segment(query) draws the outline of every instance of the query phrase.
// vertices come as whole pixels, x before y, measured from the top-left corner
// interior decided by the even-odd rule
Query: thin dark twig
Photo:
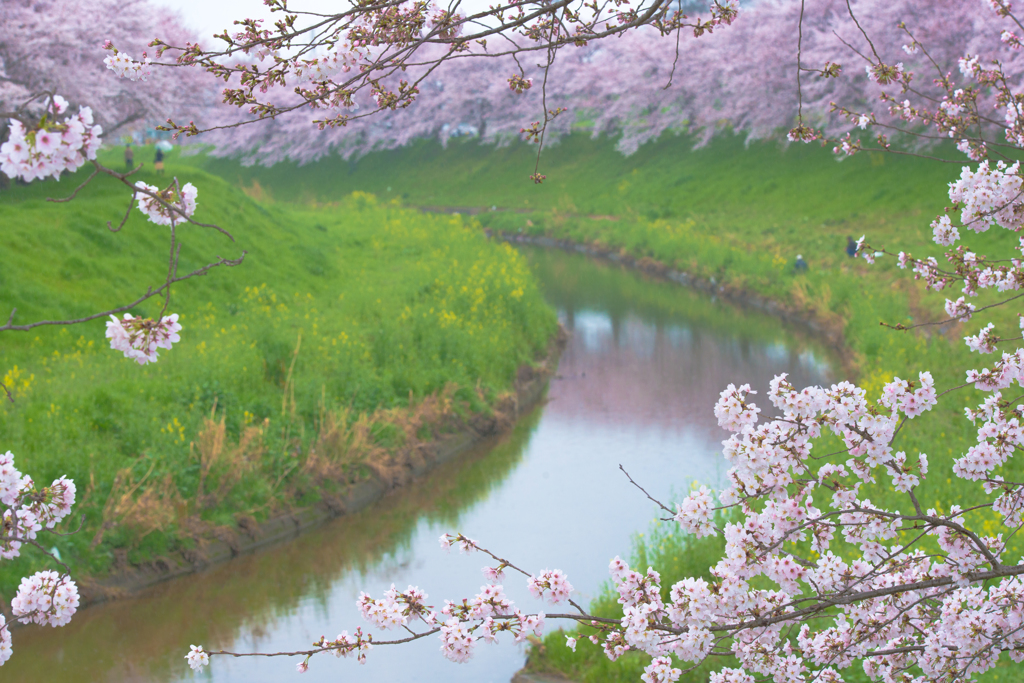
[[[550,70],[554,60],[555,51],[549,50],[547,61],[544,70],[544,77],[542,83],[542,105],[544,116],[544,123],[541,130],[538,142],[538,149],[536,157],[534,173],[535,181],[538,180],[539,168],[540,160],[544,145],[545,136],[548,124],[551,119],[547,107],[547,85]]]
[[[47,202],[62,203],[69,202],[75,199],[78,193],[96,177],[100,172],[99,168],[94,168],[93,172],[73,191],[71,195],[65,198],[47,198]]]
[[[805,0],[801,0],[798,27],[798,40],[797,63],[796,77],[797,83],[798,105],[798,125],[803,126],[802,109],[802,90],[801,77],[802,43],[803,25],[805,5]]]
[[[867,62],[871,63],[870,59],[845,40],[834,30],[832,32],[835,37],[842,43],[850,49]]]
[[[656,499],[651,496],[645,489],[636,482],[633,479],[620,463],[619,468],[634,486],[638,488],[647,498],[656,504],[662,509],[673,515],[677,514],[676,511],[672,510]]]
[[[176,244],[176,234],[174,221],[172,217],[170,229],[170,251],[167,279],[166,280],[167,285],[164,294],[164,303],[160,313],[157,317],[157,322],[161,321],[170,304],[171,284],[176,274],[178,258],[180,254],[180,245]]]
[[[868,43],[875,57],[879,64],[883,63],[883,62],[868,34],[862,27],[854,14],[850,0],[846,0],[846,5],[848,9],[849,15]]]
[[[885,326],[901,331],[905,331],[921,327],[940,325],[957,322],[961,322],[960,318],[949,318],[944,320],[927,322],[910,325],[902,325],[898,326],[887,324]],[[985,310],[1002,306],[1019,298],[1024,297],[1024,293],[1021,293],[1004,300],[975,309],[971,313],[972,316],[980,312]],[[1003,339],[999,341],[1008,341],[1008,339]]]
[[[134,194],[130,196],[127,209],[124,216],[115,229],[110,221],[107,222],[108,230],[115,233],[120,231],[128,221],[136,198]]]
[[[226,259],[220,256],[217,261],[197,269],[186,275],[172,278],[170,283],[166,283],[155,290],[151,288],[143,295],[131,303],[106,311],[71,320],[47,320],[21,325],[12,325],[10,322],[0,328],[0,332],[9,330],[16,331],[26,331],[40,326],[51,325],[67,325],[78,324],[129,310],[152,297],[160,294],[171,284],[202,275],[214,268],[221,266],[233,267],[241,264],[248,252],[243,251],[241,256],[236,259]]]
[[[668,80],[665,86],[663,86],[662,90],[668,90],[673,83],[673,81],[680,55],[680,39],[682,27],[681,25],[676,32],[675,54]]]

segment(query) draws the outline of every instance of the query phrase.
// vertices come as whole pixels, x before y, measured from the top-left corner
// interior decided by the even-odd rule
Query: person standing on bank
[[[133,168],[134,152],[129,142],[126,146],[124,155],[126,171],[131,171]]]
[[[808,264],[804,259],[802,255],[798,254],[795,261],[794,268],[797,273],[806,272],[808,269]]]
[[[845,250],[847,255],[851,258],[857,257],[856,256],[858,249],[856,241],[851,237],[848,236],[847,241],[846,249]]]
[[[157,175],[162,176],[164,171],[164,153],[158,146],[156,149],[154,163],[154,168],[156,171]]]

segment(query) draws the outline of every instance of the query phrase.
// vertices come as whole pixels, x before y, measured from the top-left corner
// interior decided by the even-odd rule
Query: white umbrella
[[[156,148],[162,151],[167,152],[172,151],[173,147],[172,143],[166,140],[162,140],[156,143]]]

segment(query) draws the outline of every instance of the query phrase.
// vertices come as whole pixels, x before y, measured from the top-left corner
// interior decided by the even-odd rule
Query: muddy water
[[[424,587],[433,604],[469,596],[483,583],[481,558],[440,551],[437,539],[443,532],[460,530],[532,571],[554,566],[566,570],[583,603],[600,591],[610,557],[629,552],[632,535],[647,528],[656,511],[617,469],[620,463],[656,497],[667,499],[687,489],[691,481],[718,484],[725,469],[718,452],[723,435],[712,416],[712,405],[725,384],[748,382],[763,393],[774,373],[789,372],[795,386],[831,381],[830,362],[822,349],[772,318],[739,310],[702,295],[580,256],[554,251],[527,251],[550,301],[573,334],[544,406],[522,420],[511,434],[487,444],[359,514],[334,521],[295,540],[156,587],[138,598],[87,608],[60,631],[26,628],[15,631],[15,656],[3,667],[1,679],[5,682],[181,681],[197,679],[228,682],[280,681],[295,676],[295,659],[216,659],[207,673],[193,675],[182,658],[191,642],[209,649],[278,651],[302,649],[322,634],[331,637],[362,624],[353,604],[362,589],[377,595],[392,584]],[[316,657],[303,681],[461,681],[506,683],[525,660],[522,647],[480,645],[472,663],[457,666],[439,657],[437,636],[398,648],[377,647],[365,665]],[[523,578],[506,578],[506,593],[526,610],[544,609],[529,598]]]

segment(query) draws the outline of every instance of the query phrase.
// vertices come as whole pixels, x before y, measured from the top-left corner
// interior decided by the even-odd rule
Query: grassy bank
[[[959,175],[959,166],[910,157],[863,154],[838,162],[829,151],[815,146],[762,143],[745,146],[739,137],[723,136],[695,152],[687,139],[668,137],[646,146],[631,157],[621,157],[610,141],[571,137],[546,151],[544,160],[550,181],[538,187],[519,178],[534,149],[524,144],[495,149],[470,142],[453,143],[444,151],[433,141],[372,155],[351,163],[334,157],[303,167],[242,168],[227,160],[204,158],[205,165],[250,190],[310,181],[305,201],[326,202],[335,193],[359,187],[401,195],[409,204],[485,207],[476,217],[481,224],[499,230],[555,237],[590,244],[688,272],[727,290],[752,292],[801,311],[845,335],[847,362],[853,376],[874,393],[894,375],[913,378],[919,370],[931,370],[942,388],[962,382],[963,371],[977,361],[958,340],[975,326],[924,329],[923,333],[896,333],[879,325],[942,319],[943,296],[927,293],[889,257],[872,266],[844,255],[845,237],[866,234],[873,244],[930,255],[930,220],[946,205],[945,184]],[[927,451],[944,468],[973,435],[955,399],[948,407],[918,419],[900,447]],[[998,252],[1016,243],[1013,234],[1000,230],[970,237],[967,244],[980,253]],[[961,491],[934,476],[936,489],[925,497],[940,501],[961,497]],[[992,311],[996,325],[1016,324],[1015,311]],[[800,252],[811,265],[807,273],[794,273],[793,258]],[[519,206],[535,208],[527,214],[507,209]]]
[[[240,169],[221,159],[204,162],[257,196],[287,173],[294,180],[330,170],[337,188],[363,188],[399,196],[406,203],[423,206],[483,207],[477,220],[492,229],[566,239],[649,260],[652,264],[681,270],[727,291],[768,297],[844,336],[849,372],[874,398],[891,377],[915,378],[918,371],[931,370],[940,390],[963,383],[964,370],[991,362],[971,355],[960,340],[991,319],[999,329],[1017,328],[1016,309],[999,309],[968,325],[898,333],[878,325],[943,320],[943,295],[928,294],[887,256],[873,267],[844,255],[845,237],[866,234],[871,244],[921,255],[942,254],[930,241],[930,222],[948,202],[945,185],[959,175],[960,166],[909,157],[863,154],[838,162],[829,151],[813,146],[760,143],[746,147],[740,138],[725,136],[694,152],[685,138],[665,138],[624,159],[607,142],[574,137],[546,151],[544,170],[550,180],[540,187],[525,182],[533,149],[521,144],[494,150],[472,142],[456,143],[442,152],[433,142],[375,155],[350,163],[335,159],[302,168]],[[897,449],[930,455],[932,475],[918,493],[923,505],[944,510],[954,501],[965,507],[981,500],[982,490],[951,478],[950,465],[974,439],[974,428],[963,419],[963,405],[977,404],[980,394],[969,389],[947,398],[939,408],[919,418],[900,434]],[[553,636],[531,661],[532,666],[560,671],[582,680],[634,680],[643,664],[631,658],[612,666],[586,645],[574,656]],[[656,549],[642,542],[637,550],[640,565],[653,556],[666,566],[665,588],[681,576],[704,574],[713,554],[661,530]],[[964,240],[976,253],[1004,253],[1016,245],[1016,236],[999,229]],[[878,504],[898,507],[902,502],[892,491],[888,480],[862,489],[862,494]],[[325,202],[336,189],[312,182],[302,201]],[[996,534],[998,521],[981,513],[973,522]],[[811,264],[808,273],[795,273],[792,262],[799,252]],[[614,605],[607,594],[594,608],[610,614]],[[1022,555],[1020,542],[1015,539],[1008,562]],[[1011,463],[1004,476],[1020,476],[1021,465]],[[816,447],[832,453],[836,444],[824,440]],[[706,671],[688,676],[689,681],[706,680]],[[984,295],[975,302],[980,307],[992,300]]]
[[[1,448],[13,451],[20,468],[44,483],[64,473],[77,480],[83,531],[55,541],[62,556],[78,572],[101,573],[115,564],[146,562],[173,548],[191,547],[202,536],[329,496],[352,480],[371,475],[394,476],[402,453],[468,420],[485,419],[512,386],[518,365],[534,360],[556,328],[554,316],[542,300],[525,265],[512,248],[491,244],[458,217],[423,215],[357,192],[317,209],[281,204],[263,206],[223,180],[171,155],[167,172],[199,187],[197,219],[231,229],[235,244],[213,231],[192,226],[181,228],[181,271],[189,271],[219,256],[231,258],[247,250],[245,264],[176,285],[171,309],[181,315],[182,341],[152,365],[140,368],[107,347],[102,320],[66,328],[41,327],[26,333],[7,332],[0,353],[0,374],[16,399],[0,407]],[[1,223],[0,310],[18,309],[15,322],[80,316],[137,298],[147,286],[161,283],[166,270],[166,229],[150,224],[135,210],[120,234],[109,233],[105,222],[123,215],[126,194],[111,182],[97,181],[69,206],[46,203],[44,197],[69,193],[85,176],[13,188],[0,195]],[[3,563],[0,592],[40,561],[30,551],[21,561]],[[131,313],[156,316],[160,304],[148,301]]]

